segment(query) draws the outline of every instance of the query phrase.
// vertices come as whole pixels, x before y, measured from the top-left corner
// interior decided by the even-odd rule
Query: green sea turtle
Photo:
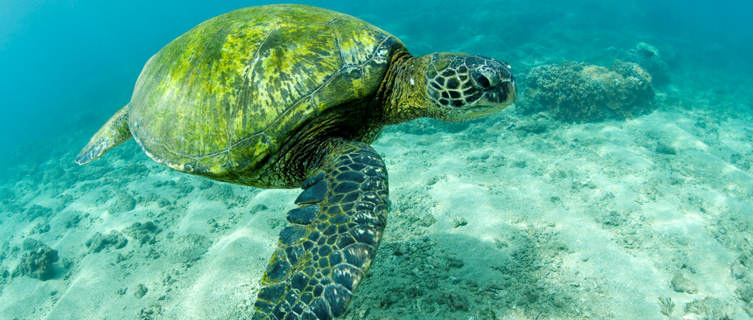
[[[514,102],[517,90],[507,63],[475,55],[443,53],[413,57],[398,38],[353,16],[304,5],[270,5],[236,10],[205,21],[165,46],[148,60],[137,81],[130,102],[111,117],[82,150],[74,161],[83,165],[133,136],[150,158],[179,171],[230,183],[267,188],[303,188],[295,203],[299,206],[286,214],[290,224],[280,232],[279,241],[262,279],[252,319],[332,319],[343,314],[354,292],[375,256],[386,223],[388,207],[388,186],[386,166],[377,152],[368,145],[378,137],[382,126],[427,116],[447,121],[469,120],[497,112]]]

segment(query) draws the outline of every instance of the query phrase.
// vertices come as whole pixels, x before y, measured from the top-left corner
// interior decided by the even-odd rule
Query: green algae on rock
[[[639,42],[635,47],[629,50],[624,54],[622,59],[626,61],[635,62],[651,74],[653,80],[652,83],[656,86],[662,86],[668,84],[670,77],[669,67],[663,56],[661,54],[658,48],[646,42]]]
[[[118,231],[112,231],[106,235],[102,235],[101,233],[97,232],[88,240],[86,241],[86,245],[92,253],[97,253],[105,249],[112,247],[116,249],[120,249],[127,245],[128,241],[122,233]]]
[[[618,60],[609,68],[577,62],[566,62],[559,64],[544,65],[533,68],[527,77],[527,88],[525,92],[527,103],[523,108],[526,112],[548,111],[554,118],[569,122],[587,122],[600,121],[608,119],[629,119],[649,112],[654,109],[653,99],[654,95],[651,75],[637,64]]]
[[[59,260],[58,252],[40,241],[29,238],[23,242],[23,248],[25,251],[20,260],[16,268],[13,272],[13,276],[29,276],[29,277],[41,280],[49,280],[55,276],[55,270],[53,266],[53,263]]]

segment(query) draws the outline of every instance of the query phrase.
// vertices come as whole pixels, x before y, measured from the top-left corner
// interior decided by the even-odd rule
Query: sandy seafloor
[[[727,89],[729,78],[702,81],[683,74],[672,74],[672,83],[657,90],[657,111],[625,121],[569,124],[550,119],[546,113],[523,115],[511,108],[489,118],[462,124],[446,124],[424,119],[387,128],[374,147],[386,160],[390,177],[391,208],[388,226],[372,269],[360,287],[344,319],[750,319],[753,315],[753,105],[750,92]],[[148,159],[132,140],[83,168],[71,162],[79,146],[91,132],[76,131],[73,137],[60,138],[67,150],[61,156],[19,169],[24,172],[0,187],[0,274],[9,271],[0,281],[0,319],[243,319],[249,317],[263,271],[299,190],[262,190],[216,182],[175,172]],[[54,278],[45,281],[11,274],[24,253],[23,242],[31,237],[59,251]],[[534,45],[512,54],[525,69],[548,60],[536,58]],[[113,233],[128,241],[121,249],[116,244],[92,245],[97,236]],[[465,51],[479,46],[470,42],[456,48]]]
[[[425,119],[388,129],[374,146],[385,158],[389,169],[392,208],[384,239],[369,277],[362,284],[345,319],[664,319],[659,298],[669,297],[674,305],[671,319],[750,319],[751,270],[748,264],[753,246],[753,219],[751,211],[753,192],[750,115],[681,109],[682,100],[663,99],[663,108],[636,119],[588,124],[564,124],[548,119],[544,113],[524,118],[511,111],[468,124],[443,124]],[[259,280],[297,191],[246,188],[177,173],[148,160],[131,141],[85,169],[68,164],[71,159],[52,159],[41,177],[27,177],[1,190],[17,200],[13,205],[50,208],[30,221],[21,215],[4,214],[0,226],[2,269],[12,270],[18,260],[24,238],[35,238],[59,251],[55,278],[45,281],[24,277],[9,278],[0,287],[0,319],[131,319],[135,318],[198,319],[242,319],[253,303]],[[129,240],[123,248],[106,247],[95,254],[85,243],[97,233],[107,234],[115,229]],[[157,229],[131,227],[135,223],[153,222]],[[78,181],[61,185],[60,180]]]

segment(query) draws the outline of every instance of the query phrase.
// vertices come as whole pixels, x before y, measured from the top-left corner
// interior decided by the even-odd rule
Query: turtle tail
[[[92,137],[89,142],[79,153],[75,158],[75,162],[80,165],[86,164],[92,160],[99,157],[108,150],[126,141],[132,137],[131,133],[128,127],[128,116],[127,112],[128,106],[126,105],[114,114]]]

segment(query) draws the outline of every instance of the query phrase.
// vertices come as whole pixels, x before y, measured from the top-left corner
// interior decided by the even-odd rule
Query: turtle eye
[[[481,88],[486,89],[490,89],[491,85],[489,79],[485,76],[479,73],[475,73],[474,76],[474,80]]]
[[[482,67],[477,68],[471,72],[471,77],[474,83],[477,87],[482,89],[487,90],[491,89],[496,86],[498,81],[494,81],[496,80],[494,72],[486,67],[482,66]]]

